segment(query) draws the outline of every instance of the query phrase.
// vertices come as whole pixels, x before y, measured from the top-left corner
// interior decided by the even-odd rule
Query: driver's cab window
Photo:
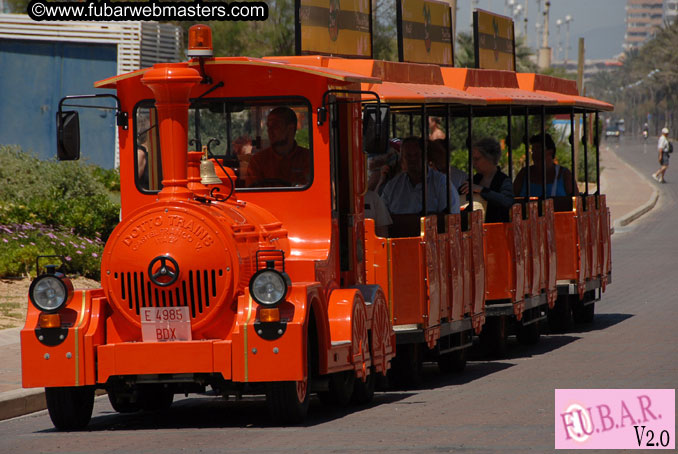
[[[306,101],[297,99],[261,99],[257,100],[227,99],[205,99],[194,102],[189,111],[189,149],[207,152],[210,158],[218,160],[218,164],[231,168],[229,172],[236,177],[236,188],[244,190],[270,188],[286,188],[303,189],[311,184],[313,175],[310,116],[310,107]]]
[[[157,112],[152,102],[141,103],[135,110],[134,121],[135,179],[138,188],[143,192],[158,192],[162,187],[162,174],[159,133]]]

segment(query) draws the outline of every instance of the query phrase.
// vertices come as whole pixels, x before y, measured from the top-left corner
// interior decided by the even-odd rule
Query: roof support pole
[[[545,120],[545,106],[541,106],[540,116],[542,137],[541,135],[542,168],[541,170],[542,174],[541,182],[542,186],[542,193],[541,198],[543,201],[546,197],[546,163],[545,165],[546,157],[546,141],[545,137],[546,133]],[[553,184],[557,183],[554,180]]]
[[[508,155],[508,175],[511,181],[513,181],[513,161],[512,138],[512,113],[511,106],[509,106],[508,109],[507,121],[508,125],[507,143]]]
[[[526,195],[528,199],[531,195],[530,178],[530,153],[529,119],[529,108],[527,107],[525,108],[524,137],[525,159],[525,179],[524,186],[526,189]]]
[[[596,208],[600,207],[599,199],[600,195],[600,148],[599,125],[599,114],[596,110],[594,117],[595,123],[594,129],[595,127],[594,141],[595,139],[596,161],[596,181],[597,185],[596,190]]]
[[[571,132],[570,136],[571,154],[572,170],[571,174],[573,195],[577,195],[578,193],[576,178],[576,170],[577,165],[576,160],[576,142],[579,140],[575,133],[575,112],[573,107],[570,116],[570,128]]]
[[[427,212],[428,184],[427,186],[428,168],[428,161],[427,157],[428,143],[428,136],[429,132],[428,130],[427,111],[426,106],[424,103],[421,107],[421,125],[420,129],[422,133],[422,139],[421,141],[423,149],[421,158],[422,162],[422,216],[426,216]],[[411,130],[414,123],[411,120]]]

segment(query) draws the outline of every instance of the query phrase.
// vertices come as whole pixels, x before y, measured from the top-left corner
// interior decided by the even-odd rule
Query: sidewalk
[[[612,222],[615,227],[620,227],[626,225],[654,207],[658,197],[658,191],[650,181],[620,159],[604,145],[601,149],[601,166],[603,170],[601,180],[601,193],[607,194],[607,203],[611,211]],[[21,389],[21,374],[19,334],[20,328],[0,330],[0,420],[6,419],[41,410],[46,408],[43,389]]]

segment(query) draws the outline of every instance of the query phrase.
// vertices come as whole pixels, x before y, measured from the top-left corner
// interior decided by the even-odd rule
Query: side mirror
[[[390,126],[390,107],[383,105],[380,106],[369,104],[364,106],[363,117],[363,151],[368,154],[383,154],[388,152],[388,146]]]
[[[79,117],[77,111],[59,111],[57,114],[57,159],[61,161],[78,160],[80,156],[80,146]]]

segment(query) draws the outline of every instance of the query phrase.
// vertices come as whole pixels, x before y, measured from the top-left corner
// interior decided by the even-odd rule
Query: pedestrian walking
[[[662,129],[662,134],[659,139],[658,144],[658,157],[660,168],[654,173],[652,175],[654,179],[661,183],[665,183],[664,175],[669,166],[669,162],[670,154],[672,151],[672,146],[668,138],[669,131],[667,127]]]

